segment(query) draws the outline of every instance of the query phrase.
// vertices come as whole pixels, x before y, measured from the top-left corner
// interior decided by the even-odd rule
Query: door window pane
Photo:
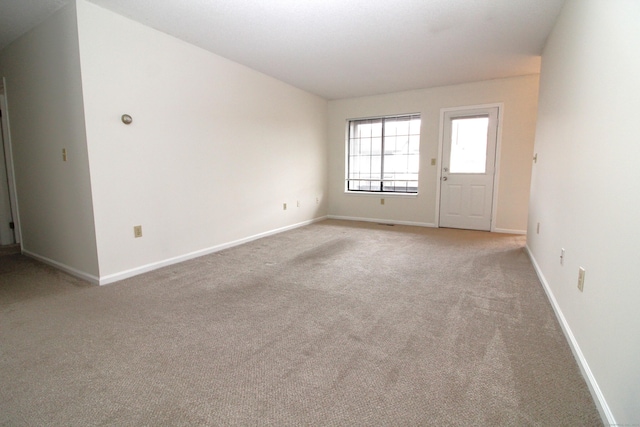
[[[458,118],[452,119],[452,125],[450,165],[450,173],[486,173],[487,144],[489,117],[482,117]]]

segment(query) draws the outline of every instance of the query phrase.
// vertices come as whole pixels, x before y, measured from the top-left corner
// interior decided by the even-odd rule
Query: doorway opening
[[[17,203],[13,170],[12,153],[9,134],[9,128],[4,79],[0,79],[0,246],[12,245],[20,242],[20,235],[18,226]]]

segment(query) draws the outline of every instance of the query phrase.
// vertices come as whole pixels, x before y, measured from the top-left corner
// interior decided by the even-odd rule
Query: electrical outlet
[[[561,248],[560,260],[560,264],[563,265],[564,265],[564,261],[565,249],[563,248]]]
[[[297,204],[298,209],[301,205],[299,200],[296,202]]]
[[[287,204],[285,203],[283,203],[283,210],[287,210]]]
[[[319,204],[320,200],[319,197],[316,197],[316,204]]]
[[[132,227],[134,228],[134,237],[137,238],[142,237],[142,226],[140,225]]]
[[[67,152],[66,148],[63,148],[62,151],[62,158],[65,163],[67,160]]]
[[[380,199],[380,204],[383,205],[385,204],[385,199],[383,198]]]
[[[538,221],[536,229],[536,234],[539,234],[540,232],[540,224]]]
[[[578,284],[578,288],[580,292],[583,292],[585,275],[585,270],[583,267],[579,267]]]
[[[431,158],[431,165],[434,166],[436,165],[436,160],[435,158]]]

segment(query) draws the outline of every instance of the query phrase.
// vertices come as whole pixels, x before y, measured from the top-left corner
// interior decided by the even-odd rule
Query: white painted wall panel
[[[340,217],[374,218],[413,223],[434,224],[436,219],[436,190],[440,183],[437,179],[437,167],[431,165],[430,160],[438,157],[440,108],[445,108],[497,103],[504,103],[500,158],[500,177],[497,190],[498,203],[495,228],[526,231],[531,168],[537,105],[538,75],[520,77],[495,80],[382,95],[333,101],[329,101],[329,146],[330,166],[329,187],[330,201],[329,214]],[[418,196],[402,197],[387,196],[384,206],[379,203],[380,195],[369,196],[345,194],[345,138],[347,119],[418,112],[422,117],[422,131],[420,151],[420,165],[419,192]]]
[[[638,313],[640,282],[636,269],[640,252],[640,229],[637,224],[640,213],[640,168],[640,145],[638,141],[637,113],[640,109],[640,3],[635,1],[568,0],[543,53],[537,132],[535,148],[539,158],[532,175],[528,245],[600,390],[617,424],[632,425],[640,422],[640,317]],[[581,265],[586,271],[583,293],[577,289],[578,269]],[[559,258],[561,247],[566,249],[563,266]],[[536,224],[540,222],[540,234],[536,234]]]
[[[202,250],[326,215],[327,156],[326,143],[327,101],[84,1],[78,0],[81,61],[89,155],[96,216],[96,228],[101,275],[110,275]],[[143,225],[143,238],[133,239],[133,225]],[[124,112],[133,116],[133,124],[126,126],[119,120]]]
[[[0,53],[0,74],[6,78],[6,93],[11,133],[18,201],[20,212],[23,249],[32,255],[94,280],[99,274],[94,227],[92,200],[86,142],[75,5],[71,4],[60,11],[10,45]],[[67,149],[68,161],[63,163],[62,148]]]

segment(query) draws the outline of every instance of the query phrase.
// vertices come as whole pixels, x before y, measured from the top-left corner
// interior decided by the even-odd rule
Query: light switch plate
[[[583,267],[579,267],[578,285],[578,289],[583,293],[585,274],[585,270]]]

